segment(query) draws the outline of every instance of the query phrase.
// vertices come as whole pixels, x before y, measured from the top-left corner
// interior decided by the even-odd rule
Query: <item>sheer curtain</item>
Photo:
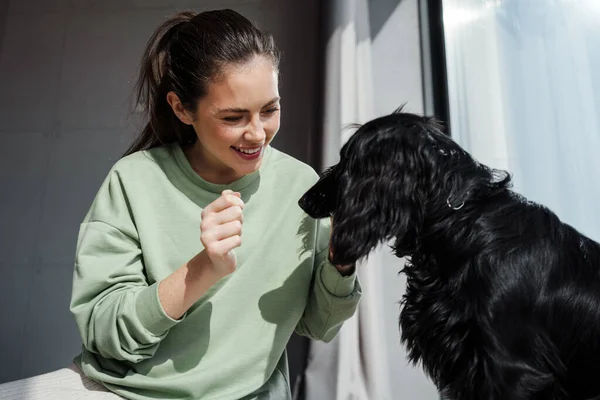
[[[451,129],[453,137],[482,162],[513,173],[516,190],[533,200],[547,205],[565,221],[593,239],[600,241],[600,160],[597,153],[600,149],[600,0],[443,0],[443,7]]]

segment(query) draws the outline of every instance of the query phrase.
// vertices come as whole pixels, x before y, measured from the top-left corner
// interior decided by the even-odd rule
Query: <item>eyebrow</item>
[[[244,113],[249,112],[249,110],[240,108],[226,108],[224,109],[220,109],[216,112],[219,113],[227,112]],[[263,106],[262,108],[264,108],[272,105],[280,100],[280,97],[275,97]]]

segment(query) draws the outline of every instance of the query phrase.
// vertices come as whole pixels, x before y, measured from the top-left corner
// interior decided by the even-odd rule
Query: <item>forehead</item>
[[[262,107],[267,102],[279,96],[278,85],[278,71],[270,60],[264,57],[256,57],[244,64],[226,67],[222,76],[208,85],[208,90],[205,98],[210,105],[215,108],[221,108],[234,107],[245,108]]]

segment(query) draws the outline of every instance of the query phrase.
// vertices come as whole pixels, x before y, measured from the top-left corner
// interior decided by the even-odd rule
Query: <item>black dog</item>
[[[300,200],[299,205],[313,218],[333,217],[332,245],[334,264],[350,264],[368,255],[378,244],[392,241],[395,254],[410,260],[403,270],[408,278],[400,315],[401,338],[413,363],[421,363],[445,398],[459,400],[600,399],[600,245],[563,222],[549,209],[528,201],[510,189],[510,174],[483,166],[441,131],[441,126],[432,119],[399,111],[371,121],[360,127],[341,150],[339,163],[326,171],[321,178]]]

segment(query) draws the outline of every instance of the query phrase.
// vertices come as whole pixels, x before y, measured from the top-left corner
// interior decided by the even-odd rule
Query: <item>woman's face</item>
[[[168,99],[179,118],[184,122],[192,125],[199,139],[194,146],[185,152],[192,166],[201,177],[210,182],[217,183],[229,183],[255,171],[260,167],[265,149],[279,130],[280,122],[280,101],[278,87],[278,72],[269,59],[257,56],[246,64],[227,68],[223,76],[209,84],[207,94],[199,100],[196,111],[193,115],[183,109],[184,117],[177,111],[177,107]]]

